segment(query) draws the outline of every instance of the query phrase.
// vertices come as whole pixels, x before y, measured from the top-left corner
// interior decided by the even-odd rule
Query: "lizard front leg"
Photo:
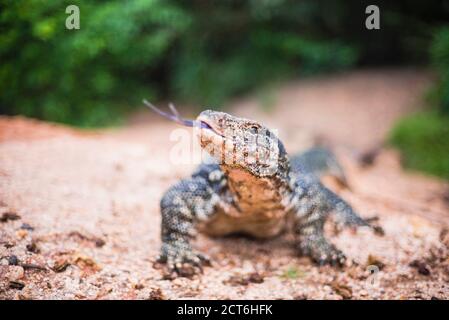
[[[191,240],[195,237],[196,233],[195,224],[200,220],[206,219],[213,213],[214,208],[218,201],[218,195],[214,193],[206,180],[200,177],[182,180],[170,188],[163,197],[160,204],[162,217],[161,231],[162,245],[159,261],[167,264],[168,270],[172,273],[176,273],[181,276],[188,276],[202,271],[202,265],[208,263],[208,259],[202,254],[195,251],[191,246]]]
[[[325,238],[324,231],[324,224],[329,213],[332,209],[327,198],[327,194],[320,183],[314,183],[309,185],[305,185],[297,184],[295,191],[297,199],[295,210],[295,232],[297,236],[297,247],[302,254],[310,257],[317,263],[321,265],[328,264],[340,266],[344,264],[346,259],[343,253],[339,250]]]
[[[323,222],[316,220],[301,225],[296,229],[299,237],[298,242],[298,248],[303,255],[310,256],[314,261],[320,265],[329,264],[336,266],[341,266],[345,263],[346,259],[345,255],[325,238],[323,230]]]

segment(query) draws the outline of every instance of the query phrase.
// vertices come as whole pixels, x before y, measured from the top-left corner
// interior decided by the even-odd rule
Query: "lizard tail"
[[[338,162],[336,157],[329,149],[322,147],[313,147],[302,153],[292,157],[291,162],[292,169],[299,172],[307,173],[311,173],[320,178],[325,175],[330,175],[336,178],[340,184],[347,188],[349,188],[348,182],[346,177],[342,168]]]

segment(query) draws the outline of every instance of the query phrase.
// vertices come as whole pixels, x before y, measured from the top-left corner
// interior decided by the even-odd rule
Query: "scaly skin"
[[[198,136],[203,149],[211,154],[215,162],[201,165],[191,177],[180,181],[170,188],[163,197],[160,204],[162,217],[162,244],[160,262],[166,262],[170,271],[182,276],[188,276],[202,270],[202,265],[208,262],[208,258],[191,248],[191,242],[198,230],[216,236],[239,232],[262,238],[273,237],[284,230],[289,217],[292,216],[295,223],[294,230],[297,236],[296,246],[301,254],[309,256],[319,264],[343,265],[346,259],[343,253],[325,239],[323,228],[326,218],[330,212],[334,212],[338,222],[344,225],[369,226],[367,222],[357,215],[346,202],[321,184],[319,176],[327,171],[345,182],[344,175],[335,158],[330,152],[320,148],[315,148],[290,159],[281,143],[272,132],[255,121],[234,117],[226,113],[211,111],[203,111],[196,120],[202,123]]]

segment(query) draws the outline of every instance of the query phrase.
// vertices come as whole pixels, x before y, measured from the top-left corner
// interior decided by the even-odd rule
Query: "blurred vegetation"
[[[436,71],[439,78],[437,86],[433,95],[433,99],[432,103],[436,104],[442,114],[449,116],[449,25],[438,29],[435,33],[434,39],[432,43],[431,50],[432,65]]]
[[[404,163],[407,167],[425,172],[442,177],[449,180],[449,27],[442,27],[435,34],[430,50],[433,65],[438,77],[437,85],[430,94],[429,105],[428,110],[404,118],[393,128],[390,139],[391,143],[402,151]]]
[[[267,88],[272,84],[287,78],[339,71],[358,66],[413,64],[424,64],[428,62],[428,52],[434,30],[438,35],[432,52],[438,67],[447,69],[447,29],[438,30],[448,16],[445,2],[437,0],[378,1],[381,11],[381,30],[367,31],[364,26],[368,1],[286,0],[195,0],[191,1],[173,0],[75,0],[0,0],[0,114],[22,114],[38,118],[84,126],[94,126],[114,123],[122,119],[125,112],[141,105],[141,98],[180,100],[197,104],[218,107],[230,97],[258,88]],[[67,30],[65,26],[65,7],[70,4],[78,4],[81,14],[81,30]],[[446,111],[449,101],[448,76],[446,72],[437,91]]]
[[[0,17],[1,30],[0,35],[0,86],[2,91],[0,103],[1,113],[23,114],[39,118],[79,125],[90,126],[116,122],[129,106],[139,103],[142,97],[155,94],[157,90],[150,77],[151,73],[156,73],[166,58],[165,54],[179,34],[185,30],[190,22],[190,17],[178,7],[165,1],[148,1],[144,0],[122,1],[111,1],[9,0],[2,2]],[[75,3],[80,7],[81,30],[69,30],[65,29],[66,6]]]
[[[401,150],[404,163],[407,167],[422,171],[448,179],[449,179],[449,117],[432,111],[415,114],[407,117],[401,120],[392,131],[391,138],[391,142]]]

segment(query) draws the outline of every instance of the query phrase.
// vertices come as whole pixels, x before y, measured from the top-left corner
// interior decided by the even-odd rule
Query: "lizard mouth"
[[[211,126],[206,122],[201,120],[200,123],[200,128],[203,128],[213,130]]]
[[[197,118],[197,122],[199,123],[198,127],[201,129],[204,129],[208,131],[208,132],[221,137],[224,138],[224,135],[219,132],[214,126],[207,122],[207,119],[205,119],[200,116],[200,117]]]

